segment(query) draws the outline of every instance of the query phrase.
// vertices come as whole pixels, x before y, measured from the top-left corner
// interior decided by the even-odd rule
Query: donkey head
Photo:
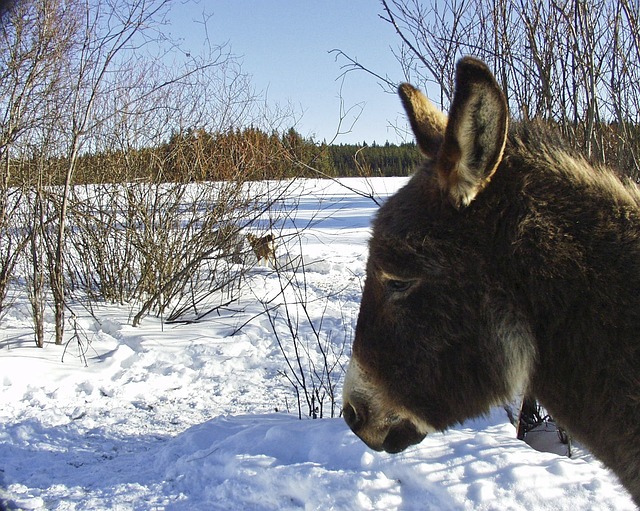
[[[352,354],[344,385],[344,418],[352,429],[372,448],[396,453],[421,440],[430,431],[441,430],[483,412],[510,395],[528,371],[534,354],[530,342],[513,342],[513,337],[530,338],[524,319],[519,318],[493,269],[492,239],[495,233],[489,184],[502,162],[507,135],[508,110],[505,98],[487,66],[473,58],[464,58],[457,65],[456,88],[448,119],[417,90],[406,83],[400,86],[399,92],[421,151],[427,156],[424,167],[416,173],[408,184],[382,206],[374,222],[365,283]]]

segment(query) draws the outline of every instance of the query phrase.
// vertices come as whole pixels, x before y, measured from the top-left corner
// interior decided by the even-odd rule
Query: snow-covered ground
[[[502,409],[441,434],[429,435],[421,444],[398,455],[372,452],[354,436],[340,418],[298,419],[295,392],[287,377],[293,378],[276,339],[292,356],[292,330],[287,326],[279,292],[283,280],[299,282],[303,295],[288,289],[290,303],[303,296],[308,314],[299,316],[296,329],[306,377],[315,369],[328,389],[322,354],[326,353],[339,402],[341,365],[346,362],[355,322],[366,259],[368,225],[376,203],[334,182],[310,181],[297,191],[295,214],[280,226],[282,239],[277,258],[285,269],[280,277],[264,265],[253,269],[245,293],[235,307],[192,324],[164,324],[150,316],[137,328],[130,326],[131,312],[127,307],[103,306],[95,310],[95,318],[77,313],[83,339],[91,341],[85,363],[74,342],[65,349],[51,344],[40,350],[33,345],[26,296],[17,295],[14,307],[0,322],[0,501],[9,509],[83,510],[93,509],[180,510],[451,510],[634,509],[631,499],[613,475],[578,445],[572,458],[535,449],[515,438],[515,430]],[[348,186],[383,197],[404,183],[403,179],[345,180]],[[302,228],[302,242],[294,243],[291,233]],[[330,400],[325,396],[322,415],[330,416]],[[305,265],[290,264],[301,254]],[[271,322],[264,305],[271,307]]]

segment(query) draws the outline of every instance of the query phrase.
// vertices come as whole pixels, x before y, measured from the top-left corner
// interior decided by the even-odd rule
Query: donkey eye
[[[414,281],[412,280],[406,280],[390,279],[386,281],[386,286],[388,290],[393,293],[398,293],[403,292],[409,289],[413,285]]]

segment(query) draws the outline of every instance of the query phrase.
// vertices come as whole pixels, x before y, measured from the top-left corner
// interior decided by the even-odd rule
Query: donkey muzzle
[[[372,386],[370,380],[362,370],[357,362],[352,359],[346,375],[343,396],[343,416],[346,423],[357,436],[371,449],[393,453],[401,452],[411,445],[416,444],[423,440],[430,428],[418,421],[407,411],[395,408],[389,399],[385,398],[382,390]]]
[[[348,402],[343,409],[343,417],[350,428],[367,446],[376,451],[385,451],[393,454],[401,452],[410,446],[421,442],[427,434],[420,432],[416,426],[408,419],[392,415],[386,418],[378,425],[373,424],[368,421],[368,414],[365,407]]]

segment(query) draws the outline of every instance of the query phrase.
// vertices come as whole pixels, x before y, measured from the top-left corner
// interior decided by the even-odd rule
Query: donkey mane
[[[640,190],[635,182],[623,176],[618,175],[617,171],[600,163],[589,161],[584,154],[567,143],[566,139],[555,130],[537,121],[515,122],[509,134],[509,142],[514,151],[522,158],[523,165],[529,168],[533,165],[561,175],[570,181],[597,189],[606,194],[624,201],[630,201],[640,206]]]

